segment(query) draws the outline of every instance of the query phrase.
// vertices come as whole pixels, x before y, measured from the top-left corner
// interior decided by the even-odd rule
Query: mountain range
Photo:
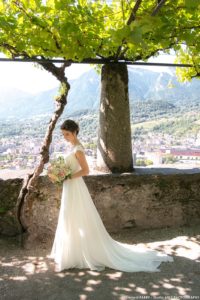
[[[134,102],[151,100],[156,101],[165,101],[170,102],[176,105],[188,104],[199,101],[200,80],[196,79],[186,83],[180,83],[177,79],[174,72],[157,72],[145,69],[129,67],[129,92],[130,104],[134,106]],[[57,89],[56,88],[35,94],[31,94],[15,88],[4,88],[0,87],[0,119],[13,118],[28,118],[36,116],[50,116],[54,110],[54,100],[53,100],[57,93]],[[68,97],[68,102],[64,112],[64,114],[69,116],[79,112],[88,110],[96,111],[99,109],[100,93],[100,75],[93,69],[73,80],[69,82],[71,86]]]

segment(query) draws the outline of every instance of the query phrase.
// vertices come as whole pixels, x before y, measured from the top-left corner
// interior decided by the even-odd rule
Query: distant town
[[[12,136],[12,138],[4,138],[6,137],[0,139],[0,178],[4,178],[23,177],[27,173],[33,171],[36,166],[39,162],[40,158],[40,149],[44,139],[30,136],[25,136],[22,142],[21,136]],[[57,135],[52,142],[49,149],[50,159],[51,159],[59,155],[67,154],[70,150],[70,145],[65,140]],[[99,173],[94,171],[96,158],[96,151],[93,149],[89,149],[85,148],[85,152],[88,160],[88,163],[90,167],[91,173]],[[41,175],[45,174],[45,169],[44,171]],[[86,140],[84,144],[82,145],[86,144]]]
[[[160,168],[169,166],[172,168],[178,167],[187,168],[200,168],[200,134],[195,138],[188,138],[185,142],[184,146],[179,145],[175,146],[174,145],[172,136],[165,134],[156,134],[150,133],[145,140],[139,139],[133,140],[132,147],[134,166],[141,167],[160,167]],[[10,178],[22,177],[26,174],[34,170],[35,166],[39,163],[40,155],[40,150],[43,140],[41,137],[24,136],[23,141],[21,136],[16,136],[0,138],[0,177],[5,179]],[[90,174],[96,174],[101,172],[96,170],[96,144],[96,140],[93,139],[92,149],[90,148],[89,139],[87,138],[82,142],[85,147],[86,155],[90,168]],[[68,153],[70,150],[70,145],[60,136],[55,136],[50,146],[50,159],[59,154]],[[45,173],[44,169],[43,176]]]
[[[133,143],[133,150],[134,160],[135,164],[143,166],[152,165],[162,167],[162,165],[171,165],[171,167],[175,167],[175,163],[176,164],[192,167],[200,167],[200,133],[194,137],[190,136],[183,138],[179,140],[174,138],[171,134],[157,133],[150,132],[146,137],[145,135],[145,140],[138,137]]]

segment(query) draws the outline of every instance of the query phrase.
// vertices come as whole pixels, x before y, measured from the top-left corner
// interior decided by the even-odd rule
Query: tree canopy
[[[136,61],[139,60],[147,60],[149,57],[158,55],[159,51],[163,51],[167,53],[172,49],[176,52],[179,62],[190,63],[195,67],[183,70],[180,74],[185,78],[189,78],[200,75],[200,26],[199,22],[200,16],[200,0],[151,0],[147,1],[137,0],[104,1],[74,0],[0,0],[0,51],[4,53],[8,56],[17,57],[44,58],[61,58],[74,61],[82,61],[88,58],[94,58],[107,59],[111,61],[128,60]]]

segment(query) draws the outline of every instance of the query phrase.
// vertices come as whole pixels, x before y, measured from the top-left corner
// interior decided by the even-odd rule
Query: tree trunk
[[[100,106],[99,125],[97,151],[97,169],[114,173],[131,172],[133,171],[132,146],[131,141],[130,112],[129,106],[128,83],[128,71],[126,65],[112,64],[107,64],[102,67],[101,84],[101,93]]]
[[[70,86],[65,75],[65,68],[70,65],[64,64],[59,68],[51,63],[40,63],[42,66],[59,80],[61,84],[60,92],[55,101],[56,105],[55,106],[55,110],[49,122],[49,123],[40,152],[41,155],[39,163],[35,168],[32,174],[28,174],[24,180],[22,187],[17,200],[16,210],[16,214],[18,221],[19,232],[24,233],[27,240],[32,237],[32,232],[29,232],[29,226],[31,222],[33,201],[31,196],[31,192],[34,192],[34,185],[36,185],[38,179],[44,168],[44,166],[49,160],[49,149],[52,139],[52,134],[58,119],[62,114],[66,104],[67,104],[67,97]]]

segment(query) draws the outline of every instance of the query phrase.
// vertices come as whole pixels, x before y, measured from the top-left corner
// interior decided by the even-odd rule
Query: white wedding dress
[[[60,209],[56,231],[53,244],[49,258],[53,258],[57,265],[57,272],[61,271],[65,269],[76,268],[88,268],[92,270],[102,271],[107,267],[118,270],[128,272],[137,272],[141,271],[150,272],[159,272],[158,266],[163,262],[173,261],[172,257],[160,252],[140,248],[135,245],[123,244],[113,239],[106,230],[98,212],[93,202],[87,187],[82,177],[65,180],[63,186]],[[73,174],[81,169],[75,154],[77,150],[85,151],[82,145],[77,145],[69,155],[65,156],[66,165],[71,167]]]

